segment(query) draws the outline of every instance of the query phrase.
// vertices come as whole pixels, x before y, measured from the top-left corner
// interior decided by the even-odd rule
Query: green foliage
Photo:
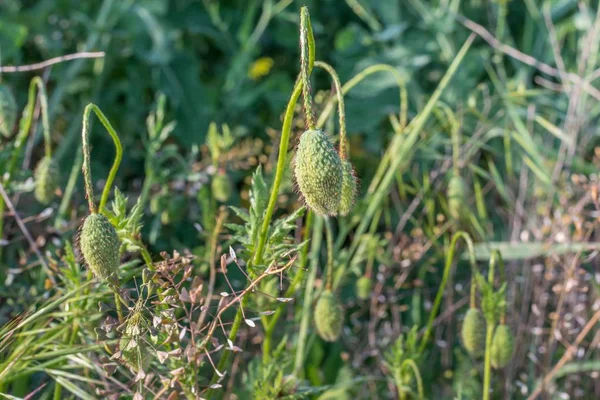
[[[231,207],[237,216],[243,221],[245,225],[227,224],[227,227],[233,231],[235,240],[244,247],[243,257],[249,258],[255,253],[258,242],[258,238],[266,210],[269,193],[263,177],[261,166],[253,174],[252,183],[250,191],[250,206],[248,210],[235,207]],[[275,220],[268,231],[264,259],[265,265],[269,265],[274,261],[278,260],[285,255],[290,255],[299,251],[306,243],[297,244],[290,240],[289,234],[295,227],[295,221],[304,215],[305,208],[301,207],[292,213]],[[250,265],[251,278],[265,271],[266,266]]]

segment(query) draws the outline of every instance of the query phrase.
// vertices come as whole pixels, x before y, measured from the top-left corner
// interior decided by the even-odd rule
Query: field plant
[[[0,4],[0,398],[13,399],[543,399],[591,399],[600,397],[600,281],[597,237],[599,226],[600,5],[591,0],[337,1],[247,0],[221,1],[102,0],[98,2],[9,0]]]

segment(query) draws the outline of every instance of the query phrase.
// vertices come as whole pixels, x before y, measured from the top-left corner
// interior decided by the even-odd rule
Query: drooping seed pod
[[[456,221],[464,220],[465,216],[467,195],[466,183],[460,175],[453,175],[448,184],[447,194],[448,198],[448,205],[450,216]]]
[[[38,164],[34,173],[35,188],[34,191],[35,198],[42,204],[48,204],[52,200],[55,191],[58,186],[59,174],[58,166],[52,158],[44,157]]]
[[[486,322],[482,312],[478,309],[474,308],[470,308],[467,312],[464,319],[461,332],[464,347],[472,357],[478,357],[482,355],[485,349]]]
[[[512,358],[514,347],[514,338],[510,328],[506,325],[499,325],[494,332],[491,348],[491,364],[495,369],[503,368],[509,363]]]
[[[341,194],[339,208],[339,214],[343,216],[347,215],[351,210],[355,200],[357,188],[356,177],[351,163],[347,160],[342,162],[343,163],[342,184]]]
[[[329,342],[335,342],[339,337],[343,327],[344,316],[342,307],[334,293],[329,290],[325,290],[321,295],[316,305],[315,312],[315,323],[317,332],[322,339]]]
[[[85,220],[80,233],[80,247],[85,261],[95,276],[104,280],[108,280],[117,276],[119,264],[119,239],[116,230],[107,218],[103,215],[96,213],[92,213]]]
[[[323,215],[336,215],[339,209],[343,178],[342,165],[340,158],[326,134],[319,130],[308,130],[301,135],[295,157],[295,164],[294,173],[300,191],[307,205],[317,213]]]
[[[218,201],[222,202],[226,202],[230,197],[232,193],[232,187],[231,182],[229,178],[226,174],[220,172],[215,175],[212,180],[211,187],[214,198]]]
[[[17,118],[17,107],[15,99],[12,93],[8,87],[0,84],[0,133],[4,136],[8,138],[11,134]]]
[[[370,277],[366,276],[362,276],[357,280],[356,285],[356,291],[357,297],[361,300],[365,300],[369,298],[371,294],[372,286],[372,281]]]

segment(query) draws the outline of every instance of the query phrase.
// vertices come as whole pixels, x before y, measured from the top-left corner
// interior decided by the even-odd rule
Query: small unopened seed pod
[[[357,297],[361,300],[365,300],[369,298],[371,294],[372,286],[372,282],[370,277],[366,276],[362,276],[357,280],[356,285],[356,291]]]
[[[466,185],[463,179],[460,175],[453,175],[448,184],[447,194],[448,198],[448,205],[450,216],[456,221],[464,219],[466,210],[465,207],[467,198],[467,192]]]
[[[16,121],[17,115],[17,107],[15,99],[12,93],[8,87],[0,84],[0,134],[8,138],[11,134]]]
[[[491,348],[491,364],[495,369],[503,368],[509,363],[512,358],[514,347],[514,340],[513,335],[510,329],[507,325],[499,325],[494,332]]]
[[[117,276],[119,264],[119,239],[116,230],[107,218],[103,215],[96,213],[92,213],[85,220],[80,233],[80,247],[85,261],[95,276],[104,280],[107,280]]]
[[[343,172],[342,164],[338,154],[326,134],[320,130],[308,130],[301,135],[295,157],[295,164],[294,171],[299,190],[304,198],[306,204],[318,214],[325,215],[337,215],[339,208],[342,188]]]
[[[329,342],[335,342],[339,337],[343,327],[344,316],[342,307],[334,293],[329,290],[325,290],[321,295],[316,305],[315,312],[315,323],[317,332],[322,339]]]
[[[339,208],[339,214],[343,216],[347,215],[351,210],[355,200],[357,188],[356,177],[352,165],[349,161],[343,161],[342,184],[341,194]]]
[[[34,193],[36,199],[42,204],[48,204],[52,200],[55,191],[58,186],[59,176],[59,172],[57,164],[52,158],[44,157],[38,164],[34,173],[35,186]]]
[[[212,180],[211,187],[214,198],[218,201],[222,202],[226,202],[230,197],[232,193],[232,187],[231,182],[229,178],[226,174],[220,172],[215,175]]]
[[[470,308],[467,312],[464,319],[461,332],[464,347],[472,357],[477,357],[482,355],[485,350],[486,321],[481,311],[475,308]]]

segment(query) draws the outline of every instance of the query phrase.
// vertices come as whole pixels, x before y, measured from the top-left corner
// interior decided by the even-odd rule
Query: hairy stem
[[[326,281],[326,286],[325,286],[327,290],[331,290],[333,285],[333,263],[334,265],[333,258],[333,231],[331,221],[329,217],[325,217],[326,236],[327,246],[327,258]]]
[[[315,118],[313,109],[310,80],[310,74],[312,70],[311,55],[314,64],[314,38],[309,15],[308,8],[305,6],[301,8],[300,17],[300,39],[301,61],[301,74],[302,88],[306,121],[308,127],[311,131],[315,129]]]
[[[115,158],[104,187],[99,206],[99,211],[102,212],[108,199],[109,194],[122,158],[122,146],[118,135],[108,120],[99,108],[94,104],[90,103],[86,107],[83,114],[82,135],[82,144],[84,159],[83,168],[83,172],[86,192],[90,213],[96,213],[97,211],[94,202],[93,186],[92,182],[90,160],[89,137],[89,124],[90,114],[93,110],[113,140],[116,150]]]
[[[333,67],[324,62],[316,61],[315,66],[319,67],[328,72],[332,79],[335,87],[338,106],[338,113],[340,130],[339,145],[339,155],[342,161],[347,160],[347,143],[345,109],[342,86],[338,75]]]

